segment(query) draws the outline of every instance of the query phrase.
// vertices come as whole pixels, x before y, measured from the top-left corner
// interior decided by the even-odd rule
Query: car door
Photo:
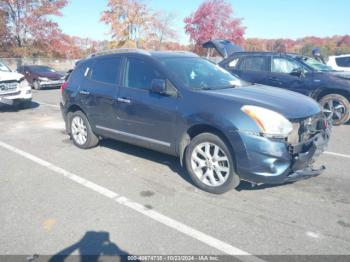
[[[94,126],[102,126],[106,128],[115,128],[117,121],[117,117],[115,114],[114,108],[116,105],[116,101],[118,90],[120,86],[121,77],[122,59],[121,57],[110,57],[106,58],[98,58],[89,66],[84,66],[85,70],[84,74],[85,78],[84,82],[79,86],[78,99],[87,113],[90,121],[92,121]]]
[[[269,57],[261,55],[243,55],[245,56],[233,57],[226,65],[226,69],[230,71],[232,74],[236,75],[246,81],[253,83],[257,83],[262,84],[267,77],[268,71]]]
[[[162,151],[173,150],[175,138],[174,133],[175,125],[177,117],[178,101],[177,91],[173,85],[167,80],[167,89],[172,89],[172,94],[160,94],[151,92],[151,84],[153,79],[167,79],[157,68],[156,64],[152,61],[141,58],[129,56],[125,61],[125,68],[123,86],[120,88],[117,101],[116,114],[119,120],[118,130],[116,131],[132,140],[133,143],[140,143]]]
[[[298,62],[288,57],[285,57],[277,55],[272,57],[271,62],[271,72],[266,83],[267,84],[273,86],[282,88],[301,93],[307,95],[309,94],[309,88],[308,88],[310,80],[311,75],[307,73],[304,67]],[[299,71],[303,74],[294,73]]]

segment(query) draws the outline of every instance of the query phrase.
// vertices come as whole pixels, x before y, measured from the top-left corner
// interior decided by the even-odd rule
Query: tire
[[[77,111],[71,114],[70,113],[69,123],[71,140],[72,138],[74,145],[82,149],[89,149],[97,146],[99,142],[99,140],[97,136],[93,133],[91,126],[87,118],[84,113],[80,111]]]
[[[41,90],[41,88],[40,83],[36,80],[34,80],[33,84],[33,88],[36,90]]]
[[[186,150],[185,155],[185,160],[186,168],[192,180],[196,186],[205,191],[214,194],[222,194],[236,187],[240,184],[240,178],[236,173],[232,154],[225,142],[217,135],[210,133],[203,133],[193,138]],[[219,147],[218,151],[215,150]],[[219,173],[221,177],[220,180]]]
[[[330,94],[321,98],[319,102],[325,114],[329,120],[332,120],[334,126],[335,125],[340,125],[344,124],[349,121],[350,117],[350,105],[349,100],[345,97],[341,95],[337,94]]]

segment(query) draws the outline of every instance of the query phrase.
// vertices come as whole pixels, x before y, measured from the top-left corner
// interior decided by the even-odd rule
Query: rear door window
[[[293,72],[293,70],[302,68],[301,67],[301,65],[296,62],[293,61],[285,58],[278,57],[274,57],[272,60],[272,62],[271,71],[274,73],[282,73],[289,74]]]
[[[105,58],[103,59],[98,59],[95,63],[92,70],[91,75],[91,80],[107,84],[115,85],[115,84],[119,83],[120,78],[121,66],[121,58]]]
[[[81,62],[78,64],[77,65],[70,75],[68,80],[69,82],[69,86],[73,88],[78,88],[82,81],[83,81],[84,77],[86,77],[91,67],[90,66],[91,62],[90,61],[88,62]]]
[[[239,63],[238,68],[239,70],[248,71],[268,71],[267,68],[267,57],[261,56],[246,56],[248,57],[244,57]]]

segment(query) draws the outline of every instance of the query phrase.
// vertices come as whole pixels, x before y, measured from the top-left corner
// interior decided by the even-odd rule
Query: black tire
[[[345,110],[340,119],[332,119],[333,125],[338,126],[338,125],[342,125],[348,122],[350,118],[350,105],[349,100],[345,97],[341,95],[337,94],[330,94],[321,98],[319,102],[321,106],[323,109],[327,109],[327,103],[331,100],[335,101],[343,106]]]
[[[68,115],[70,116],[68,120],[69,122],[70,134],[71,138],[73,141],[74,145],[82,149],[89,149],[97,146],[99,142],[99,138],[96,136],[92,130],[91,126],[86,116],[83,112],[79,111],[77,111],[70,114]],[[72,123],[73,121],[76,117],[81,118],[86,128],[86,140],[83,144],[78,142],[73,134],[72,129]]]
[[[36,80],[34,80],[33,84],[33,88],[36,90],[41,90],[41,88],[40,83]]]
[[[238,175],[235,171],[235,164],[233,158],[232,152],[225,143],[220,137],[214,134],[210,133],[202,133],[193,138],[190,143],[186,150],[185,155],[185,160],[186,168],[194,184],[201,189],[207,192],[214,194],[222,194],[232,189],[237,187],[240,183],[240,179]],[[229,171],[227,174],[227,178],[226,182],[221,185],[217,186],[210,186],[202,182],[195,173],[192,167],[191,158],[194,151],[196,147],[203,143],[209,143],[217,146],[224,152],[227,157],[229,164]]]

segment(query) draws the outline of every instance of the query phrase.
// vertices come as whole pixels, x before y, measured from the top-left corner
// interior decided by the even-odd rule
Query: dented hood
[[[0,82],[5,81],[14,81],[12,80],[18,81],[23,78],[25,77],[23,75],[16,72],[8,72],[0,71]]]

